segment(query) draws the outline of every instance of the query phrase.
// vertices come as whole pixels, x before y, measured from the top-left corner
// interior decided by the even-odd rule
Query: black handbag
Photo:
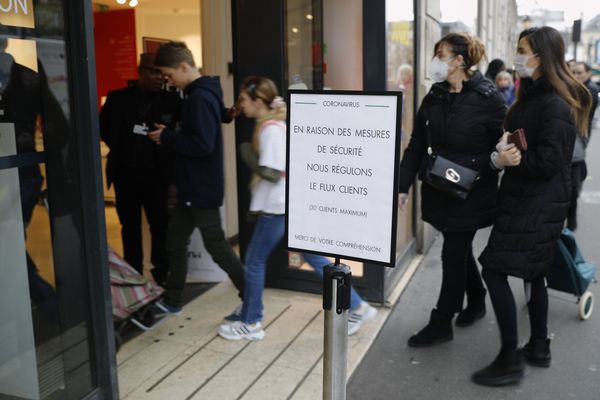
[[[451,161],[439,155],[435,155],[432,148],[429,127],[429,122],[427,119],[426,124],[426,130],[428,145],[427,151],[428,155],[428,163],[424,179],[425,182],[444,193],[458,199],[466,200],[475,183],[479,178],[479,172]]]

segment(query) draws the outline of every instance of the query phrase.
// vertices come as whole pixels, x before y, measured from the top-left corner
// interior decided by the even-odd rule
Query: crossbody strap
[[[428,157],[432,157],[433,153],[433,149],[432,148],[430,131],[429,124],[429,120],[428,118],[425,122],[426,131],[427,143],[428,147],[427,148],[427,154],[430,156]]]

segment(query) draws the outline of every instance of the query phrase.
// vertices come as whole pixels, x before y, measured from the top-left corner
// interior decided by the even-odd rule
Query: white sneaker
[[[377,309],[371,306],[366,302],[362,301],[360,306],[355,310],[349,312],[348,323],[348,334],[349,336],[354,334],[361,328],[362,324],[368,321],[373,319],[377,314]]]
[[[239,340],[244,339],[253,341],[258,340],[262,340],[266,335],[265,331],[262,329],[260,321],[253,324],[247,324],[241,321],[236,321],[229,324],[222,324],[219,329],[218,334],[225,339],[230,340]]]

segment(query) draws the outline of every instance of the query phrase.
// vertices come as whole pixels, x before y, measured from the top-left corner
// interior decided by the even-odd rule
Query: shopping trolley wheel
[[[585,291],[578,301],[578,308],[579,316],[581,320],[587,320],[591,316],[593,309],[594,302],[593,293],[589,291]]]

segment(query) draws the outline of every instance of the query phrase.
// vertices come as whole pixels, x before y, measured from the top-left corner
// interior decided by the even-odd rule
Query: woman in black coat
[[[479,258],[483,268],[482,274],[488,288],[499,326],[502,343],[501,351],[492,364],[474,374],[472,378],[478,384],[494,386],[516,383],[523,377],[522,354],[529,363],[536,366],[548,367],[551,360],[547,327],[548,296],[545,284],[545,276],[552,264],[555,248],[567,214],[571,190],[570,163],[576,133],[586,129],[590,98],[584,87],[574,79],[564,61],[564,44],[558,31],[549,27],[525,29],[520,35],[515,65],[522,79],[517,101],[508,113],[505,126],[509,132],[523,128],[529,149],[520,152],[514,145],[506,145],[508,132],[504,134],[492,158],[499,168],[506,167],[498,195],[498,214],[487,246]],[[520,352],[517,348],[517,313],[514,299],[507,278],[508,274],[525,280],[531,288],[528,304],[531,333],[529,341]]]
[[[434,58],[431,63],[429,74],[436,82],[424,99],[417,115],[414,131],[401,163],[400,176],[400,209],[404,208],[409,189],[417,174],[422,178],[428,164],[428,131],[433,152],[461,165],[479,171],[480,177],[465,201],[452,197],[426,183],[422,184],[422,218],[442,232],[444,239],[442,254],[443,276],[441,289],[436,308],[432,310],[429,323],[409,339],[408,344],[414,347],[425,347],[453,339],[452,320],[458,311],[456,326],[467,326],[485,315],[485,290],[472,251],[473,237],[478,229],[491,225],[493,219],[497,189],[497,172],[490,164],[490,154],[502,134],[502,124],[505,114],[505,104],[502,96],[488,79],[484,78],[479,71],[472,71],[471,67],[478,64],[485,55],[484,47],[479,40],[465,33],[451,33],[436,43]],[[463,311],[463,299],[466,290],[468,305]]]

